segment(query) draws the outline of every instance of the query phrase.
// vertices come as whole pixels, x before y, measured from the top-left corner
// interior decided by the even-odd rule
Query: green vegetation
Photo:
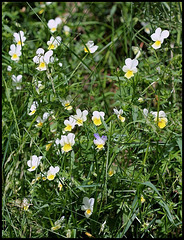
[[[58,238],[63,237],[84,238],[92,236],[96,238],[177,238],[182,236],[182,88],[182,2],[51,2],[2,2],[2,238]],[[169,35],[163,41],[153,40],[151,36],[159,28],[169,31]],[[125,71],[125,62],[129,58],[137,62],[135,67]],[[86,110],[86,118],[76,120],[76,109]],[[48,21],[59,17],[61,22],[49,28]],[[89,207],[82,201],[85,197],[95,199]],[[90,52],[89,40],[98,47],[94,53]],[[52,56],[39,55],[39,48],[44,49],[44,54],[48,51]],[[104,116],[92,118],[95,111],[103,112]],[[67,125],[66,120],[75,119],[73,127]],[[152,47],[154,41],[161,45],[157,50]],[[16,52],[9,47],[13,44],[19,45]],[[55,42],[48,43],[52,35]],[[52,170],[48,172],[51,166],[60,168]],[[33,155],[42,156],[39,160]],[[19,31],[24,33],[25,41]],[[62,41],[55,39],[58,35]],[[119,114],[114,111],[122,109]],[[68,141],[64,138],[70,134]],[[69,98],[68,104],[63,101]],[[32,156],[35,160],[31,162]]]

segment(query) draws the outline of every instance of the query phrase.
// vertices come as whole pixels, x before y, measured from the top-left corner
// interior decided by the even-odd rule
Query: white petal
[[[163,32],[162,30],[161,37],[162,39],[167,38],[169,35],[169,31],[168,30],[164,30]]]
[[[55,20],[55,22],[58,26],[61,22],[62,24],[62,21],[60,17],[56,17]]]
[[[130,69],[132,65],[132,59],[131,58],[127,58],[125,61],[126,66]]]
[[[94,202],[94,198],[90,198],[89,201],[91,207],[93,208]]]
[[[46,52],[44,56],[44,60],[48,65],[50,57],[53,55],[53,51],[51,50],[50,50]]]
[[[42,48],[38,48],[36,52],[37,55],[43,55],[44,53],[44,49]]]
[[[129,66],[128,68],[125,64],[122,69],[125,73],[126,72],[129,70]]]
[[[132,64],[132,68],[135,68],[138,64],[138,60],[137,59],[133,59]]]
[[[96,46],[94,46],[89,49],[90,51],[90,53],[94,53],[98,48],[98,46],[94,45]]]

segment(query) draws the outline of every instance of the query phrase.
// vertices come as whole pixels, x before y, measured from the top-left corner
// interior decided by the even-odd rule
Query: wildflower
[[[77,115],[71,116],[76,120],[76,124],[79,126],[82,126],[83,125],[83,121],[84,123],[87,119],[88,112],[89,111],[85,110],[83,112],[79,109],[76,109],[76,111]]]
[[[125,76],[128,80],[129,79],[133,76],[135,75],[133,74],[137,72],[137,70],[136,66],[138,65],[138,61],[137,59],[133,59],[133,61],[131,58],[127,58],[125,61],[126,66],[125,64],[122,69],[125,73],[126,72]]]
[[[30,168],[29,167],[28,171],[33,171],[39,166],[40,162],[40,160],[41,160],[43,156],[36,157],[38,156],[34,155],[32,157],[31,155],[31,160],[29,160],[28,159],[27,164]]]
[[[141,203],[144,203],[145,202],[145,198],[141,195]]]
[[[85,48],[84,49],[85,53],[86,52],[94,53],[98,48],[98,46],[94,45],[94,42],[92,41],[88,41],[88,43],[87,43]]]
[[[159,111],[158,120],[158,127],[162,129],[163,128],[165,127],[168,121],[166,115],[164,111]],[[157,112],[150,111],[152,112],[149,112],[153,115],[155,123],[156,121],[157,123]]]
[[[100,150],[104,148],[105,143],[107,139],[107,136],[104,136],[100,137],[98,133],[95,133],[94,136],[96,139],[94,139],[94,143],[97,147],[98,150]]]
[[[7,67],[7,71],[11,72],[12,70],[12,68],[9,64]]]
[[[72,110],[73,107],[70,105],[72,100],[72,99],[70,95],[68,95],[66,99],[62,99],[61,101],[63,106],[64,106],[66,110]]]
[[[132,49],[135,55],[136,55],[135,58],[136,60],[139,56],[140,58],[141,52],[141,51],[138,47],[134,46],[132,46]]]
[[[31,204],[30,204],[27,198],[24,198],[21,205],[25,212],[26,211],[27,211],[30,205],[33,205]]]
[[[103,224],[102,223],[101,228],[99,234],[104,231],[105,223],[106,225],[106,219]]]
[[[62,216],[61,219],[57,220],[54,224],[54,226],[50,229],[54,231],[60,229],[61,227],[61,223],[64,221],[65,217],[66,216]]]
[[[44,55],[44,49],[40,48],[38,48],[36,52],[37,55],[33,58],[33,61],[38,64],[39,62],[39,66],[36,69],[40,71],[43,71],[47,69],[47,66],[50,62],[50,58],[53,54],[53,51],[51,50],[47,51]]]
[[[18,75],[17,77],[14,75],[12,75],[12,81],[13,79],[12,85],[16,86],[17,91],[18,90],[21,90],[22,86],[21,88],[22,79],[22,75]]]
[[[50,151],[49,150],[53,142],[51,140],[46,146],[46,151]]]
[[[59,191],[61,191],[63,186],[61,182],[59,181],[58,185]]]
[[[24,41],[25,43],[26,37],[24,36],[24,32],[22,31],[17,32],[19,33],[15,33],[13,34],[14,38],[14,41],[17,45],[22,46],[24,46]]]
[[[108,173],[110,177],[114,175],[115,171],[113,168],[110,168],[109,172]]]
[[[57,29],[58,25],[62,22],[61,18],[57,17],[57,19],[56,17],[54,21],[54,19],[50,19],[48,22],[48,24],[47,24],[50,29],[50,30],[53,34]]]
[[[66,127],[63,129],[66,131],[70,131],[75,127],[76,121],[71,115],[69,118],[69,120],[65,120],[64,123]]]
[[[36,120],[38,122],[35,126],[39,128],[43,126],[43,124],[48,118],[50,114],[47,112],[46,111],[43,115],[43,120],[42,118],[38,116]]]
[[[52,35],[49,41],[47,41],[47,45],[49,46],[48,49],[50,50],[51,49],[55,49],[60,45],[61,41],[61,37],[60,36],[54,37]]]
[[[145,107],[143,110],[143,113],[146,118],[148,114],[148,111]]]
[[[92,120],[95,125],[98,126],[102,124],[100,117],[103,119],[104,119],[105,113],[103,112],[94,111],[93,113]]]
[[[65,25],[63,28],[63,30],[66,36],[68,36],[69,35],[71,30],[70,27],[69,27]]]
[[[141,24],[144,28],[144,31],[148,34],[150,34],[150,28],[151,30],[149,23],[141,22]]]
[[[125,117],[120,116],[123,114],[123,110],[121,108],[118,112],[118,110],[114,108],[115,109],[113,109],[115,114],[117,115],[118,119],[120,119],[122,123],[123,122],[125,121]]]
[[[38,102],[37,101],[33,101],[33,102],[30,109],[31,113],[30,111],[29,115],[33,115],[36,111],[37,105],[38,107]]]
[[[12,44],[10,47],[9,55],[11,56],[11,59],[18,62],[19,60],[20,55],[21,57],[21,46],[19,45],[15,46],[15,44]]]
[[[72,150],[72,146],[75,144],[75,140],[73,139],[75,139],[75,135],[73,133],[69,133],[66,137],[66,135],[62,135],[61,138],[60,143],[62,147],[63,145],[62,149],[62,153],[71,151]]]
[[[162,43],[163,43],[164,39],[168,37],[169,35],[169,31],[167,30],[163,30],[162,32],[161,28],[158,28],[154,31],[156,32],[152,34],[151,37],[152,40],[156,42],[151,46],[155,49],[159,49],[160,48]]]
[[[81,210],[86,212],[85,213],[86,218],[89,218],[93,211],[94,199],[95,198],[91,198],[89,199],[88,197],[84,197],[83,200],[83,204],[85,204],[81,206]]]
[[[142,103],[144,101],[142,97],[139,97],[138,102]]]
[[[58,173],[60,168],[57,166],[56,167],[50,166],[49,171],[47,173],[47,178],[48,180],[52,180],[55,178],[57,171]]]

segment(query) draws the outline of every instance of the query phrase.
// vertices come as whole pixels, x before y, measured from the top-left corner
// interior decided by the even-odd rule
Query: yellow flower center
[[[104,145],[102,144],[98,144],[97,147],[98,149],[102,149]]]
[[[53,32],[56,31],[56,28],[51,28],[52,33]]]
[[[125,75],[125,77],[129,79],[130,78],[133,76],[134,76],[133,71],[128,70]]]
[[[53,143],[50,143],[46,145],[46,150],[47,152],[50,148],[52,144]]]
[[[58,186],[59,187],[59,191],[61,191],[63,186],[60,182]]]
[[[43,126],[43,122],[39,122],[37,125],[37,127],[42,127]]]
[[[71,150],[72,150],[72,148],[70,144],[65,144],[62,149],[63,151],[67,152]]]
[[[94,124],[97,126],[101,125],[101,123],[102,123],[100,118],[98,118],[94,117],[93,120]]]
[[[17,54],[13,54],[12,57],[12,59],[18,59],[18,58]]]
[[[86,49],[85,47],[84,50],[85,52],[90,52],[90,50],[88,51],[87,47]]]
[[[86,212],[88,215],[92,212],[91,211],[90,209],[87,209]]]
[[[59,225],[52,227],[51,230],[57,230],[61,228],[61,226]]]
[[[55,177],[55,175],[53,174],[51,174],[47,176],[48,181],[49,180],[53,180]]]
[[[27,211],[29,207],[28,205],[23,207],[24,211]]]
[[[71,107],[70,103],[65,103],[65,109],[70,110],[72,109],[72,105]]]
[[[29,114],[33,115],[36,111],[37,110],[34,110]]]
[[[71,131],[72,130],[72,126],[68,124],[67,127],[64,128],[65,131]]]
[[[40,69],[41,67],[41,69],[46,67],[45,63],[43,62],[41,62],[39,66]]]
[[[114,171],[112,170],[109,171],[109,176],[112,176],[114,173]]]
[[[160,47],[161,45],[161,41],[156,41],[154,45],[157,47]]]
[[[39,14],[42,14],[44,11],[44,9],[41,9],[39,12]]]
[[[46,177],[42,177],[42,180],[45,181],[46,179]]]
[[[158,127],[162,129],[163,128],[165,127],[167,122],[167,118],[159,118],[158,123]]]
[[[125,121],[125,117],[122,117],[120,114],[118,118],[122,121],[120,122],[124,122]]]
[[[21,45],[21,41],[19,41],[18,40],[17,45]]]
[[[32,166],[31,168],[33,171],[36,167],[37,166]]]
[[[48,48],[49,49],[55,49],[55,48],[54,44],[50,44]]]
[[[37,181],[40,180],[41,176],[39,176],[37,177],[36,178]]]
[[[76,123],[80,125],[83,125],[83,120],[79,119],[78,118]]]

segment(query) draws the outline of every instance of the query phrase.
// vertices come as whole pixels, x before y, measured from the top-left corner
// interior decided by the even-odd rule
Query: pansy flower
[[[30,108],[30,113],[29,114],[30,116],[34,114],[36,111],[37,106],[38,108],[38,102],[37,101],[33,101],[33,102]]]
[[[127,58],[125,61],[126,66],[125,64],[122,69],[125,73],[126,72],[125,76],[128,80],[129,79],[135,75],[133,74],[137,72],[137,67],[136,67],[138,64],[138,60],[136,59]]]
[[[69,120],[65,120],[64,123],[66,127],[63,129],[66,131],[70,131],[75,127],[76,121],[71,115],[69,118]]]
[[[33,58],[33,60],[36,64],[40,64],[39,65],[36,69],[40,71],[42,71],[47,70],[47,66],[50,62],[50,58],[53,54],[53,51],[51,50],[47,51],[44,55],[44,49],[42,48],[38,48],[36,52],[37,55]]]
[[[70,27],[69,27],[65,25],[64,24],[63,31],[67,37],[69,35],[71,30]]]
[[[10,47],[9,55],[10,55],[12,60],[15,61],[19,62],[17,61],[19,61],[19,57],[20,57],[22,53],[21,52],[21,46],[19,45],[15,46],[15,44],[12,44]]]
[[[60,36],[54,37],[52,35],[49,41],[47,41],[47,45],[49,46],[48,48],[49,50],[52,49],[50,50],[55,49],[60,45],[62,39],[61,38]]]
[[[90,200],[88,197],[84,197],[83,200],[83,204],[85,204],[81,206],[81,210],[86,212],[85,213],[86,218],[89,218],[91,215],[93,211],[94,202],[94,198],[90,198]]]
[[[62,21],[60,17],[58,17],[54,19],[50,19],[48,22],[48,24],[47,24],[50,29],[50,30],[53,34],[57,29],[58,26]]]
[[[94,111],[93,113],[92,120],[95,125],[98,126],[102,124],[100,117],[104,120],[105,113],[103,112]]]
[[[162,129],[163,128],[165,127],[168,121],[166,115],[164,111],[159,111],[158,118],[157,120],[157,112],[150,111],[152,112],[149,112],[153,115],[155,123],[156,121],[156,124],[158,119],[158,127]]]
[[[14,75],[12,75],[12,80],[13,80],[12,84],[14,87],[15,85],[17,90],[21,90],[22,86],[21,88],[22,79],[22,75],[18,75],[17,77]]]
[[[47,173],[47,179],[50,180],[54,180],[54,179],[56,175],[56,173],[58,173],[60,168],[57,166],[56,167],[50,166],[49,171]]]
[[[169,35],[169,31],[167,30],[163,30],[162,32],[161,28],[158,28],[154,31],[156,32],[152,34],[151,37],[152,40],[156,42],[151,46],[155,49],[159,49],[160,48],[162,43],[163,43],[164,39],[168,37]]]
[[[72,147],[75,143],[75,134],[71,133],[67,134],[69,135],[62,135],[61,138],[60,143],[62,147],[62,153],[71,151],[72,149]]]
[[[80,109],[76,109],[76,113],[78,113],[76,115],[72,116],[76,121],[76,123],[78,126],[82,126],[83,125],[83,121],[84,123],[87,119],[88,111],[87,110],[81,111]]]
[[[69,94],[66,98],[67,99],[61,99],[62,105],[63,105],[65,109],[69,111],[70,109],[71,111],[73,107],[71,106],[72,98]]]
[[[125,121],[125,117],[120,116],[123,114],[123,110],[121,108],[118,112],[118,110],[114,108],[113,110],[116,115],[117,115],[118,119],[120,119],[122,123],[123,122]]]
[[[14,41],[17,45],[22,46],[24,46],[24,41],[25,43],[26,37],[24,36],[24,32],[22,31],[17,32],[19,33],[15,33],[13,34],[14,38]]]
[[[50,114],[47,112],[44,113],[42,119],[39,115],[36,120],[37,122],[37,124],[35,125],[37,128],[41,128],[43,125],[43,124],[48,118]]]
[[[94,136],[96,139],[94,139],[94,143],[97,147],[98,150],[100,150],[104,148],[105,143],[107,140],[107,136],[104,136],[100,137],[98,133],[95,133]]]
[[[34,155],[32,157],[31,155],[31,160],[29,160],[28,159],[27,164],[30,168],[29,167],[28,171],[33,171],[39,166],[40,162],[40,161],[42,158],[42,156],[36,157],[38,156]]]
[[[87,43],[85,48],[84,49],[85,53],[86,52],[94,53],[98,48],[98,46],[93,44],[95,43],[92,41],[88,41],[88,43]]]

